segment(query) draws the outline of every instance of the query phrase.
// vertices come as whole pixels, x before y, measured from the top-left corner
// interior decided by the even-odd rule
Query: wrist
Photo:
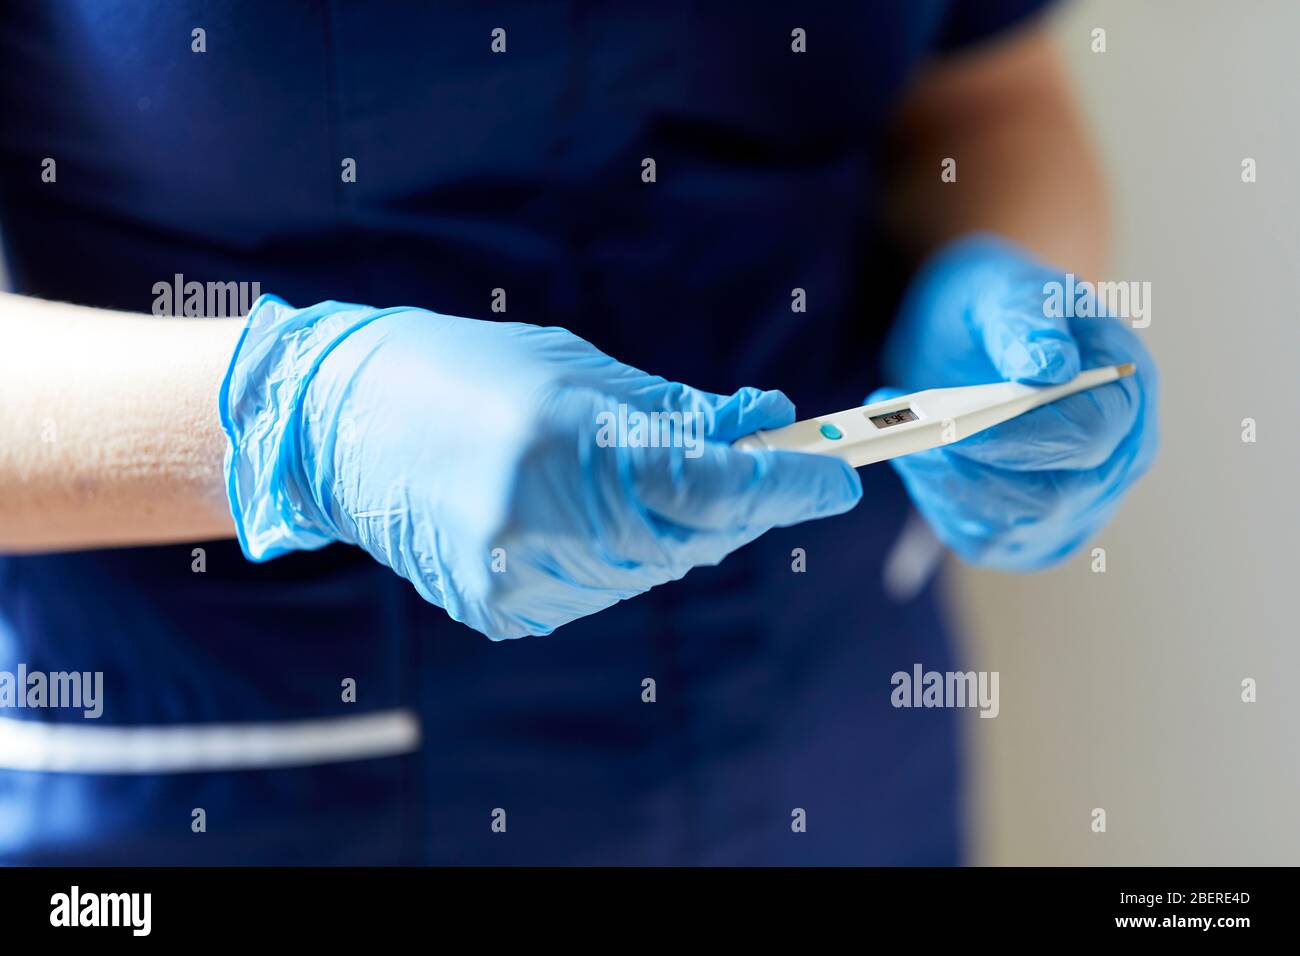
[[[265,561],[290,551],[317,549],[341,538],[339,532],[311,490],[320,486],[315,475],[316,465],[309,451],[315,444],[304,440],[305,423],[303,413],[307,390],[323,361],[348,335],[386,313],[364,306],[327,302],[296,310],[276,296],[263,296],[253,305],[232,356],[219,393],[221,421],[228,440],[225,463],[226,492],[240,545],[248,560]]]

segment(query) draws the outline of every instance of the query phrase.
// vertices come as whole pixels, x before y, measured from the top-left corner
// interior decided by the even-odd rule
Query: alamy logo
[[[895,687],[891,694],[891,705],[896,708],[938,708],[979,708],[981,718],[995,718],[999,712],[998,692],[999,672],[951,672],[925,671],[920,663],[915,663],[911,672],[897,671],[891,677],[891,684]]]
[[[165,317],[224,318],[242,317],[248,314],[252,305],[261,295],[260,282],[210,282],[185,281],[183,274],[176,273],[171,282],[161,281],[155,283],[152,288],[154,296],[152,314]]]
[[[134,936],[148,936],[151,931],[151,893],[82,893],[77,885],[73,885],[68,893],[56,893],[51,898],[50,925],[56,927],[130,927]]]
[[[1129,319],[1133,328],[1147,328],[1151,321],[1151,282],[1123,281],[1092,282],[1087,280],[1078,280],[1073,273],[1067,273],[1063,281],[1053,280],[1044,283],[1042,290],[1044,295],[1044,316],[1050,318],[1070,318],[1111,317]]]
[[[19,663],[16,673],[0,670],[0,709],[17,708],[82,709],[85,719],[98,719],[103,713],[102,687],[103,689],[103,672],[53,672],[29,671],[26,664]]]
[[[601,411],[596,417],[598,428],[596,442],[599,447],[678,447],[685,448],[685,458],[699,458],[703,453],[703,441],[704,425],[702,412],[645,412],[629,409],[627,405],[621,403],[616,411]]]

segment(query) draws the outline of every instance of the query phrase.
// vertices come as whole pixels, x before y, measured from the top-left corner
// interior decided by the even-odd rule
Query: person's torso
[[[639,11],[595,4],[174,4],[62,0],[11,7],[0,16],[0,227],[17,292],[149,312],[160,281],[255,282],[299,305],[330,298],[568,327],[629,364],[706,389],[783,388],[806,413],[853,404],[877,384],[874,349],[898,283],[876,230],[877,148],[898,91],[937,30],[941,3],[867,3],[824,10],[661,2]],[[239,724],[413,712],[422,727],[420,754],[301,768],[120,776],[0,771],[0,860],[646,861],[949,860],[954,840],[952,737],[947,715],[900,715],[888,706],[889,674],[918,660],[941,666],[948,653],[929,593],[901,603],[882,593],[883,566],[909,508],[895,477],[884,467],[862,472],[867,500],[850,516],[771,534],[725,562],[539,639],[494,646],[420,603],[405,583],[349,548],[248,566],[232,544],[206,544],[200,572],[191,547],[0,559],[0,667],[105,672],[104,726]],[[916,823],[928,836],[863,824],[871,812]],[[194,835],[189,814],[196,807],[235,824]],[[793,807],[823,821],[788,847]],[[19,719],[83,723],[68,715],[24,712]],[[506,835],[490,828],[494,809],[510,815]],[[41,181],[44,158],[56,160],[56,181]],[[656,701],[643,700],[644,679],[656,680]]]

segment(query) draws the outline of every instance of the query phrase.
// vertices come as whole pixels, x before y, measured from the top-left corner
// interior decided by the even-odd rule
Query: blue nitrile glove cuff
[[[326,302],[297,310],[276,295],[262,295],[253,305],[223,381],[219,397],[220,418],[229,441],[225,461],[228,500],[242,551],[249,560],[261,563],[293,550],[315,550],[341,538],[306,490],[300,451],[300,411],[305,391],[322,360],[350,333],[392,310],[378,310],[365,306]]]

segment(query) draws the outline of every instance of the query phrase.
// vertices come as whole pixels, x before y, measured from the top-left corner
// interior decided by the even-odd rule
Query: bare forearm
[[[225,499],[223,469],[225,442],[217,411],[218,388],[241,327],[239,320],[156,319],[0,294],[0,551],[16,552],[162,543],[232,536],[233,527]]]
[[[1054,265],[1084,275],[1097,275],[1103,267],[1108,224],[1102,179],[1054,46],[1042,31],[1033,31],[992,48],[937,65],[921,77],[901,112],[892,146],[888,215],[893,230],[917,256],[961,233],[992,230],[1024,245]],[[955,160],[956,181],[946,183],[940,176],[944,159]]]

